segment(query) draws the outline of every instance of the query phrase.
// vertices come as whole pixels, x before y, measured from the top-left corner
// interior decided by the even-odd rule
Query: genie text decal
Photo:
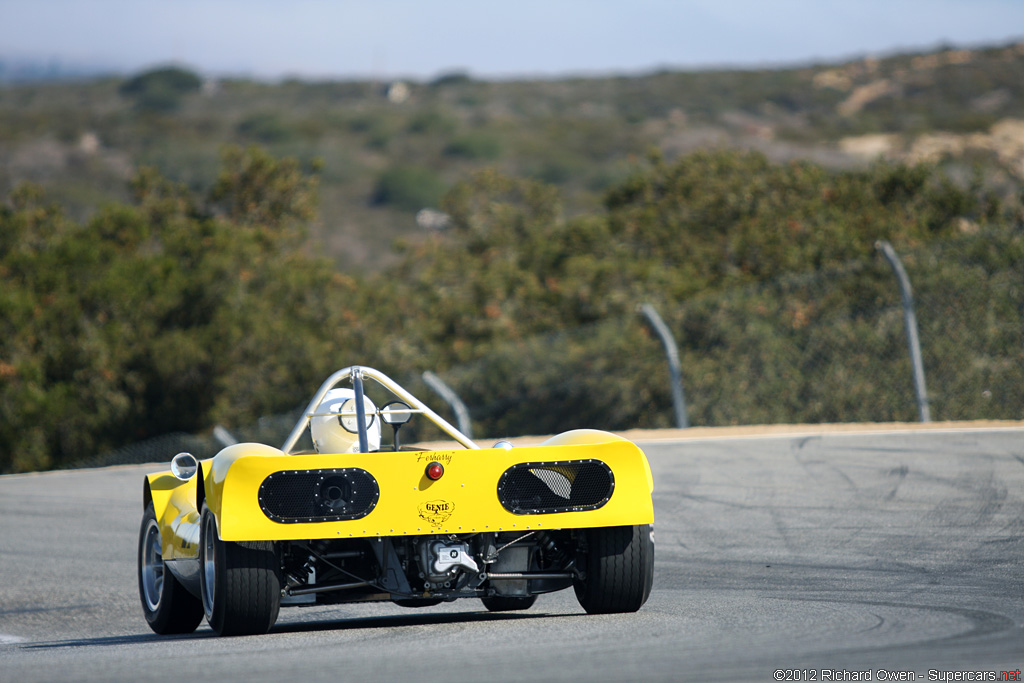
[[[418,507],[418,513],[421,519],[434,526],[439,526],[445,522],[451,515],[454,512],[455,506],[453,502],[438,499],[421,503]]]

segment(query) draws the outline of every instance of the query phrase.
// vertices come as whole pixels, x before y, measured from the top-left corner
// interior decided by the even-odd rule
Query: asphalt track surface
[[[655,475],[656,541],[655,587],[648,603],[635,615],[587,616],[570,591],[544,596],[527,612],[491,615],[470,599],[418,611],[382,604],[283,610],[277,626],[266,636],[216,638],[205,624],[191,637],[159,637],[148,631],[139,604],[135,571],[142,474],[154,467],[127,467],[0,477],[0,681],[214,680],[277,681],[473,681],[780,680],[777,670],[796,671],[788,680],[884,679],[908,671],[919,680],[986,680],[977,676],[1024,669],[1024,429],[787,436],[644,442]]]

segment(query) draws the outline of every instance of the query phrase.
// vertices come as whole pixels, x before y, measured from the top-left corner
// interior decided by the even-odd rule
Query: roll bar
[[[358,394],[362,394],[362,382],[367,379],[372,380],[409,405],[416,412],[424,415],[444,432],[468,449],[480,449],[479,445],[433,411],[426,405],[385,374],[373,368],[358,366],[351,366],[337,371],[327,378],[317,391],[280,449],[286,454],[291,454],[303,432],[309,427],[311,417],[317,416],[317,410],[327,393],[347,378],[352,380]],[[361,450],[366,451],[366,432],[363,400],[356,400],[357,419],[359,426]]]

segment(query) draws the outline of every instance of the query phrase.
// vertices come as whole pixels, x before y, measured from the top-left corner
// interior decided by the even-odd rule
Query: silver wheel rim
[[[216,573],[214,544],[216,535],[216,525],[212,514],[207,514],[204,520],[202,532],[202,565],[203,579],[201,589],[204,609],[208,618],[213,611],[215,588],[215,579]]]
[[[164,578],[164,565],[162,559],[162,544],[159,528],[155,520],[151,520],[147,526],[142,549],[141,568],[143,591],[147,609],[151,612],[156,612],[159,608]]]

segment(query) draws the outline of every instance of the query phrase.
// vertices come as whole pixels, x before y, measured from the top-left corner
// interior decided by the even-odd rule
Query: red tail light
[[[425,474],[430,479],[435,481],[441,478],[444,473],[444,468],[442,464],[436,461],[430,463],[426,468]]]

